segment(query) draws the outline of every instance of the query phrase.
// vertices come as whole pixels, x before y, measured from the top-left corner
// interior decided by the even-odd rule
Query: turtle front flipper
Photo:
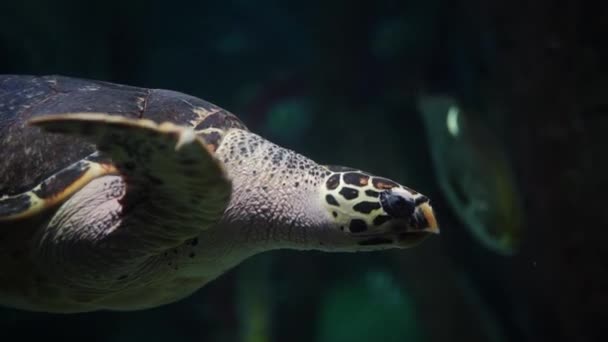
[[[168,123],[157,124],[149,120],[133,119],[101,114],[78,114],[48,115],[29,122],[53,133],[77,135],[95,144],[102,159],[107,160],[118,170],[119,176],[107,176],[93,180],[64,203],[34,241],[36,245],[36,259],[43,263],[42,268],[54,277],[60,277],[62,282],[73,283],[77,293],[72,296],[80,302],[98,299],[105,294],[111,293],[146,275],[139,274],[137,270],[145,269],[152,258],[182,244],[218,222],[229,202],[232,185],[222,167],[203,141],[192,129]]]
[[[71,113],[40,117],[30,120],[30,124],[41,127],[48,132],[75,135],[94,143],[103,157],[108,157],[127,183],[126,195],[121,200],[126,219],[152,215],[157,217],[158,226],[170,226],[172,222],[179,223],[175,229],[184,231],[179,233],[164,231],[158,233],[178,236],[181,241],[195,235],[217,222],[223,214],[230,198],[231,184],[220,163],[216,159],[203,140],[190,128],[168,123],[158,124],[150,120],[142,119],[132,119],[100,113]]]

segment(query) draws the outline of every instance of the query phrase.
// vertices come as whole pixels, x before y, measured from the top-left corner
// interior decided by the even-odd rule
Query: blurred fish
[[[426,129],[436,176],[440,187],[456,215],[482,245],[502,255],[511,255],[517,251],[522,236],[523,211],[520,194],[513,176],[511,165],[506,155],[504,148],[490,130],[478,120],[474,120],[459,108],[456,101],[448,97],[429,96],[421,98],[419,107]]]

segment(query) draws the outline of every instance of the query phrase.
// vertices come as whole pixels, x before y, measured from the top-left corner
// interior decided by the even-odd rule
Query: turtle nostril
[[[415,205],[417,206],[423,203],[429,202],[429,198],[426,196],[422,195],[415,200]]]
[[[414,213],[416,204],[414,202],[394,193],[390,190],[380,193],[380,201],[383,208],[386,213],[395,218],[408,218]]]

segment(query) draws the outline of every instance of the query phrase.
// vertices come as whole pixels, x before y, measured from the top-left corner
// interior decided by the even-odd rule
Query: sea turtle
[[[175,91],[142,88],[99,81],[57,76],[3,75],[0,81],[0,304],[24,310],[66,313],[102,310],[136,310],[160,306],[186,297],[245,259],[257,253],[280,248],[332,251],[363,251],[411,247],[439,229],[427,197],[394,181],[350,168],[321,165],[301,155],[272,143],[250,131],[235,115],[206,101]]]

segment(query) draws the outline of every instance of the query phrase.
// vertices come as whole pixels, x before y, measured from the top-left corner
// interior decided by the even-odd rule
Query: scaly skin
[[[127,187],[121,176],[109,175],[91,181],[62,205],[34,244],[41,247],[33,250],[30,278],[43,279],[32,283],[24,295],[12,293],[10,304],[24,309],[57,312],[75,312],[105,309],[130,310],[149,308],[173,302],[187,296],[247,258],[257,253],[280,248],[332,251],[361,251],[408,247],[419,242],[431,232],[437,232],[437,226],[426,197],[389,180],[356,171],[339,170],[320,165],[292,151],[280,147],[252,133],[238,129],[231,129],[224,133],[215,151],[232,182],[233,190],[228,206],[220,222],[178,246],[151,255],[137,250],[146,243],[128,246],[104,244],[105,239],[124,230],[121,203]],[[44,231],[53,231],[53,238],[44,239]],[[134,229],[152,229],[151,225]],[[5,302],[9,300],[0,295],[0,301]]]

